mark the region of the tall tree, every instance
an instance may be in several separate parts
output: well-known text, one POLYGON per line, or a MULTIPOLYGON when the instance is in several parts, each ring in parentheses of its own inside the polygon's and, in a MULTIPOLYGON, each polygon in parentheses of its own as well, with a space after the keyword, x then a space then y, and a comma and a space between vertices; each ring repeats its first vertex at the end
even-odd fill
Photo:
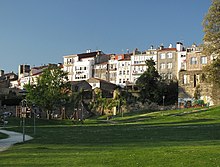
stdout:
POLYGON ((215 60, 211 64, 206 66, 204 69, 204 70, 207 75, 208 81, 210 81, 219 86, 220 86, 220 40, 220 0, 213 0, 211 5, 207 14, 204 18, 203 23, 205 35, 204 36, 204 54, 208 56, 213 56, 215 60))
POLYGON ((140 91, 140 98, 139 98, 142 103, 147 102, 154 102, 161 105, 162 104, 163 104, 165 98, 165 104, 171 105, 169 104, 175 104, 177 100, 178 96, 178 86, 177 82, 170 80, 166 79, 162 79, 155 67, 155 63, 152 59, 150 60, 146 60, 147 69, 138 79, 136 83, 140 91))
POLYGON ((140 92, 140 99, 143 103, 146 102, 150 101, 155 102, 157 101, 160 95, 159 94, 158 88, 161 78, 158 72, 155 67, 155 63, 152 59, 150 60, 146 60, 146 62, 147 70, 138 78, 136 83, 139 88, 140 92))
POLYGON ((67 73, 61 70, 59 67, 55 66, 49 66, 48 68, 44 70, 41 76, 37 78, 37 83, 32 85, 28 84, 24 86, 27 91, 27 97, 28 102, 36 105, 43 109, 45 111, 47 111, 48 118, 50 118, 51 112, 57 108, 61 107, 68 99, 68 94, 70 90, 70 84, 68 81, 67 73))
POLYGON ((203 23, 204 30, 205 34, 203 39, 204 41, 204 53, 207 55, 211 55, 213 54, 220 58, 220 0, 212 0, 212 4, 209 9, 208 12, 204 18, 203 23))

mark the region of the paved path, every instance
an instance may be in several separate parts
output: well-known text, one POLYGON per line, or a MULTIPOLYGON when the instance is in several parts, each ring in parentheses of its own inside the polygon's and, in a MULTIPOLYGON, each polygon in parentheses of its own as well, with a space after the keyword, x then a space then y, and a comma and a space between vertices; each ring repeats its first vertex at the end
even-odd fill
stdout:
MULTIPOLYGON (((1 130, 0 128, 0 132, 5 134, 9 135, 9 137, 5 139, 1 139, 0 142, 0 152, 4 151, 6 150, 14 144, 16 143, 20 143, 23 142, 23 134, 15 132, 5 130, 1 130)), ((25 141, 30 140, 33 138, 27 135, 25 135, 25 141)))

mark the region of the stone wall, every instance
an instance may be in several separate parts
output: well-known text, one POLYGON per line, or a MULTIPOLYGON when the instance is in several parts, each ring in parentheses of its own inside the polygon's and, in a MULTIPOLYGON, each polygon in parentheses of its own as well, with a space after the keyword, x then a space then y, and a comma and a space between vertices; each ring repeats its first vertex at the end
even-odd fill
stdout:
MULTIPOLYGON (((181 71, 179 74, 179 93, 178 98, 186 98, 184 99, 190 98, 194 98, 194 96, 196 89, 197 89, 200 95, 200 97, 205 103, 209 103, 208 102, 212 104, 214 102, 213 99, 212 84, 205 82, 203 75, 204 75, 201 70, 197 70, 195 71, 181 71), (184 75, 186 79, 184 79, 184 75)), ((214 104, 216 104, 215 102, 214 104)))

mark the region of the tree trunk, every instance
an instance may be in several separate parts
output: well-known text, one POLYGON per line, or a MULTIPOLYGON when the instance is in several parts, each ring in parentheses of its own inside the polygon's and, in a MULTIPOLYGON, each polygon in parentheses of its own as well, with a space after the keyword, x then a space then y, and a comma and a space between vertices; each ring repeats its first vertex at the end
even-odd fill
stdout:
POLYGON ((47 110, 47 119, 50 120, 51 118, 51 111, 49 110, 47 110))

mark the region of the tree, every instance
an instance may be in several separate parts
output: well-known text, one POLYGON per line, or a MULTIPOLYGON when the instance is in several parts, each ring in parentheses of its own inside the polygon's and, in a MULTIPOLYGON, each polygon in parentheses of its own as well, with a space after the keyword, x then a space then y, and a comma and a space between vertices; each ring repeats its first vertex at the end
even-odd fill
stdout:
POLYGON ((204 68, 204 72, 206 73, 208 80, 219 86, 220 86, 220 40, 220 0, 213 0, 211 5, 207 14, 204 18, 203 22, 204 30, 205 34, 203 40, 204 40, 204 44, 203 51, 205 55, 209 56, 213 56, 215 60, 209 65, 208 65, 204 68))
POLYGON ((177 101, 178 95, 178 85, 176 81, 166 79, 162 79, 155 67, 155 63, 152 59, 150 60, 146 60, 147 69, 138 79, 136 83, 140 91, 140 99, 142 103, 147 102, 154 102, 161 105, 162 103, 163 105, 163 96, 166 100, 165 101, 166 104, 173 104, 177 101))
POLYGON ((140 92, 140 99, 143 103, 151 101, 152 102, 156 102, 158 99, 160 95, 159 96, 159 91, 158 89, 161 78, 161 77, 155 67, 155 63, 152 59, 150 60, 146 60, 146 62, 147 70, 138 78, 136 83, 138 88, 139 88, 140 92))
POLYGON ((70 84, 68 81, 67 73, 61 70, 59 67, 55 66, 49 66, 48 68, 43 71, 42 75, 37 78, 37 83, 32 85, 28 84, 24 86, 27 91, 27 95, 26 97, 29 103, 37 105, 45 111, 47 111, 47 118, 50 119, 51 113, 51 112, 57 108, 61 107, 63 105, 68 101, 70 89, 70 84))
POLYGON ((214 83, 214 84, 219 86, 220 88, 220 58, 217 58, 217 59, 213 61, 210 65, 205 66, 204 69, 206 76, 207 81, 206 79, 206 81, 214 83))

